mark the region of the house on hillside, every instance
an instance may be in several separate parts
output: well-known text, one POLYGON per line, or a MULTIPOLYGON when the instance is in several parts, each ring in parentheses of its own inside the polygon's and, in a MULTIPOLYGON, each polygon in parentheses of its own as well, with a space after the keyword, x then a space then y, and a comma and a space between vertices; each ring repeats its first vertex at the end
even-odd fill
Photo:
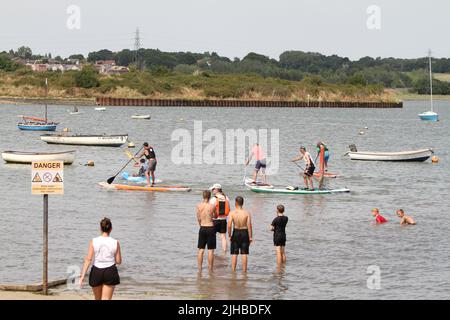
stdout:
POLYGON ((108 69, 107 69, 102 73, 109 75, 113 75, 124 74, 129 72, 129 68, 122 66, 113 66, 108 69))

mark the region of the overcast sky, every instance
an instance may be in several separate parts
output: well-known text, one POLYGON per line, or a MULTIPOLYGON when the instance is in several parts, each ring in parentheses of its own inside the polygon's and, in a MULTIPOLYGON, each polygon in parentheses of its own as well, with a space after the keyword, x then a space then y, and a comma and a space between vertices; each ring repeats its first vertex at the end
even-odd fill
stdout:
POLYGON ((416 1, 396 0, 197 0, 38 0, 3 1, 0 11, 0 51, 27 45, 36 53, 51 52, 54 56, 88 52, 106 48, 116 51, 125 48, 132 49, 134 44, 134 31, 140 27, 142 48, 157 48, 166 51, 190 51, 195 52, 214 51, 229 58, 242 57, 250 51, 261 53, 277 59, 284 50, 299 50, 341 55, 355 60, 363 56, 400 57, 411 58, 424 56, 430 47, 436 57, 450 57, 450 0, 416 1), (67 9, 71 4, 80 7, 81 29, 71 29, 67 27, 68 14, 67 9), (381 11, 380 29, 368 29, 367 24, 369 16, 366 11, 370 5, 377 5, 381 11))

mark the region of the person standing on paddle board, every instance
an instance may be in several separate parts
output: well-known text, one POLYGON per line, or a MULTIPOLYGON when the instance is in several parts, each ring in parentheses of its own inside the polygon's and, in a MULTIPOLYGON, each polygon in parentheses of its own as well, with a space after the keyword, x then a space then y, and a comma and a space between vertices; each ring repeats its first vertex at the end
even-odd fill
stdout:
POLYGON ((226 237, 227 227, 227 218, 229 214, 230 210, 229 198, 225 195, 220 184, 216 183, 209 189, 213 192, 213 197, 211 198, 210 203, 214 208, 216 216, 214 220, 214 224, 216 232, 220 234, 222 246, 223 251, 226 252, 227 248, 227 241, 226 237))
POLYGON ((328 162, 330 154, 329 155, 329 150, 327 146, 324 142, 320 141, 319 141, 316 146, 317 148, 317 153, 314 163, 317 164, 317 161, 320 156, 321 148, 322 145, 324 149, 324 161, 325 171, 329 170, 328 169, 328 162))
POLYGON ((155 183, 155 172, 157 163, 156 156, 155 152, 153 147, 151 146, 146 142, 143 145, 143 150, 137 157, 137 159, 144 157, 147 159, 148 167, 146 173, 145 171, 145 175, 147 179, 147 186, 153 187, 155 183), (150 176, 151 178, 151 184, 150 181, 150 176))
POLYGON ((214 251, 216 248, 216 235, 214 223, 213 218, 216 218, 215 208, 209 203, 211 195, 211 193, 209 190, 205 190, 202 195, 203 199, 201 203, 197 205, 197 218, 200 228, 198 238, 198 255, 197 259, 198 263, 198 270, 201 272, 202 268, 204 252, 207 245, 208 248, 208 264, 209 270, 213 270, 214 258, 214 251))
POLYGON ((249 157, 245 162, 245 167, 249 164, 253 157, 254 156, 256 161, 255 168, 253 175, 253 183, 257 183, 257 177, 260 170, 261 170, 261 176, 263 177, 263 181, 266 185, 267 183, 265 171, 266 167, 266 157, 261 147, 257 142, 253 147, 250 153, 249 157))
POLYGON ((315 170, 314 162, 313 161, 310 153, 305 150, 307 149, 303 146, 299 148, 300 154, 300 156, 296 158, 293 159, 292 162, 296 162, 302 160, 305 162, 305 168, 303 174, 304 181, 306 188, 310 190, 314 190, 313 182, 312 178, 315 170), (308 187, 311 186, 311 188, 308 187))
POLYGON ((228 222, 228 233, 230 240, 230 250, 232 257, 232 271, 236 271, 237 259, 239 254, 243 255, 242 256, 242 262, 243 272, 247 272, 249 248, 252 241, 252 237, 253 233, 252 226, 251 217, 249 212, 243 209, 244 200, 242 196, 238 196, 235 200, 235 210, 230 213, 230 218, 228 222))
POLYGON ((112 230, 112 224, 109 218, 105 218, 101 220, 100 225, 101 235, 95 238, 90 241, 88 254, 85 260, 79 283, 81 288, 87 270, 92 262, 92 267, 89 276, 89 284, 92 288, 96 300, 111 300, 115 289, 116 285, 120 284, 120 279, 116 265, 120 265, 122 261, 120 245, 118 241, 109 236, 112 230))

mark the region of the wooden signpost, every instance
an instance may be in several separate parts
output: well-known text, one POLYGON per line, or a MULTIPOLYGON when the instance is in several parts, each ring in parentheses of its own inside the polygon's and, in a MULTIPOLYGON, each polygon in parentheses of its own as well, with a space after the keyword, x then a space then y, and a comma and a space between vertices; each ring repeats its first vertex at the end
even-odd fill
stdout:
POLYGON ((43 195, 43 287, 42 285, 44 295, 48 295, 48 194, 64 194, 64 165, 63 161, 40 161, 38 162, 32 162, 31 186, 32 194, 35 195, 43 195))

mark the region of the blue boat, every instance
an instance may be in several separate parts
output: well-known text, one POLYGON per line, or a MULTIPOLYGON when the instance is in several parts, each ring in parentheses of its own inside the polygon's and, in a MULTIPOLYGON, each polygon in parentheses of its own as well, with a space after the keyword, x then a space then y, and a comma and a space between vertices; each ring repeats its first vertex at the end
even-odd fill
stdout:
POLYGON ((418 114, 418 115, 421 120, 430 121, 439 121, 439 116, 433 109, 433 84, 432 79, 433 81, 432 72, 431 51, 429 51, 429 56, 428 54, 429 60, 429 68, 430 88, 430 100, 431 110, 418 114))
MULTIPOLYGON (((44 119, 35 117, 25 116, 19 116, 23 118, 23 121, 18 123, 17 127, 21 130, 34 131, 55 131, 57 127, 58 123, 50 121, 48 121, 47 116, 47 104, 45 104, 45 117, 44 119)), ((45 82, 46 88, 46 95, 47 97, 48 89, 48 81, 46 78, 45 82)))
POLYGON ((22 122, 17 125, 20 130, 35 131, 55 131, 57 127, 57 124, 53 123, 44 123, 26 122, 22 122))
POLYGON ((427 111, 418 115, 421 120, 430 121, 439 121, 439 115, 435 112, 431 111, 427 111))

